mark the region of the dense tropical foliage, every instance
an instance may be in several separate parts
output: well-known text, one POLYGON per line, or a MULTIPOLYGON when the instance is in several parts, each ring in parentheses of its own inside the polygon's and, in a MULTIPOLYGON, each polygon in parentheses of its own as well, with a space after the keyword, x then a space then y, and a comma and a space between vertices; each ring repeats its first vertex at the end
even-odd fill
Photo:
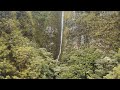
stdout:
POLYGON ((120 79, 120 11, 64 11, 64 29, 62 33, 63 35, 61 53, 59 61, 56 60, 59 54, 61 41, 61 25, 62 11, 0 11, 0 79, 120 79))

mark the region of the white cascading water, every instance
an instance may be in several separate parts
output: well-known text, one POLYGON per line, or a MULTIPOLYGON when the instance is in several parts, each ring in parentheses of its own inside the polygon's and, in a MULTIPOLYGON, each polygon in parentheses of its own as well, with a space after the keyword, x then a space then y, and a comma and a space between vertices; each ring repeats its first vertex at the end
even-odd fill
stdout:
POLYGON ((81 35, 81 43, 83 46, 84 42, 84 35, 81 35))
POLYGON ((60 44, 60 48, 58 56, 57 61, 59 60, 61 54, 62 44, 63 33, 64 23, 64 11, 62 11, 61 22, 61 31, 60 44))

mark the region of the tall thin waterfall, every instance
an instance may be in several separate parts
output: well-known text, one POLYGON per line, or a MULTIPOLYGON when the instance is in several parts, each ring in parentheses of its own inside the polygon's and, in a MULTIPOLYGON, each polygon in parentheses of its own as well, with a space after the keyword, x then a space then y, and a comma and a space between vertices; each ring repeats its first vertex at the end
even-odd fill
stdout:
POLYGON ((59 53, 57 58, 57 62, 59 59, 61 54, 62 44, 63 33, 64 23, 64 11, 62 11, 61 22, 61 33, 60 42, 60 46, 59 53))
POLYGON ((81 35, 81 43, 83 46, 84 42, 84 35, 81 35))
POLYGON ((76 22, 75 21, 76 17, 76 13, 77 12, 73 11, 73 23, 74 21, 73 28, 73 32, 75 30, 76 26, 76 22))

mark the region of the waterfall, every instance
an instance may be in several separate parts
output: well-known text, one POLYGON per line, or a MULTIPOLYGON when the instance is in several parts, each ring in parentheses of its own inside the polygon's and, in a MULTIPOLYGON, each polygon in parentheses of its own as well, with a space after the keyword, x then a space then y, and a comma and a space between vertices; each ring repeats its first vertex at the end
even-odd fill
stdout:
POLYGON ((75 10, 74 12, 73 10, 73 20, 75 20, 76 14, 75 10))
POLYGON ((57 58, 57 62, 59 59, 61 54, 62 44, 63 33, 64 23, 64 11, 62 11, 61 22, 61 29, 60 42, 60 46, 59 53, 57 58))
POLYGON ((83 46, 84 42, 84 35, 81 35, 81 43, 83 46))
POLYGON ((76 28, 76 24, 75 19, 76 21, 76 11, 73 11, 73 24, 74 22, 73 27, 73 32, 76 28))

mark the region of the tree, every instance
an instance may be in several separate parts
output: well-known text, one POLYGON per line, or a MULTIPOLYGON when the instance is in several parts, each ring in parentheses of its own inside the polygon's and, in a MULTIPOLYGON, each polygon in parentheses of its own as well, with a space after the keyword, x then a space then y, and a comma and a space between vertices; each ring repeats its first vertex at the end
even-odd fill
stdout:
POLYGON ((53 78, 53 76, 54 71, 51 71, 54 66, 54 64, 52 65, 50 64, 54 63, 51 53, 47 52, 45 49, 37 48, 35 43, 32 41, 26 36, 25 37, 23 32, 22 34, 21 28, 19 26, 20 22, 15 19, 16 18, 12 19, 10 18, 9 20, 8 18, 6 19, 2 18, 0 24, 1 31, 0 40, 1 41, 0 44, 1 45, 0 48, 0 72, 1 76, 0 78, 9 78, 13 79, 17 78, 21 79, 21 78, 25 79, 34 78, 45 78, 43 77, 49 78, 53 78), (44 73, 44 69, 45 70, 49 71, 46 73, 44 73), (51 76, 47 75, 51 73, 53 74, 51 76))
MULTIPOLYGON (((62 64, 66 64, 67 68, 66 66, 67 69, 69 66, 68 72, 72 74, 74 77, 72 78, 82 78, 86 79, 92 77, 93 74, 95 74, 96 67, 95 63, 96 65, 96 60, 100 58, 102 58, 103 54, 104 53, 99 50, 93 47, 89 48, 82 48, 78 50, 75 50, 75 49, 72 51, 68 53, 69 52, 63 54, 62 63, 62 64)), ((66 71, 62 73, 64 74, 66 73, 67 75, 66 71)))
POLYGON ((120 71, 119 73, 120 69, 120 65, 118 65, 118 66, 113 68, 113 71, 110 71, 109 74, 108 74, 105 76, 103 77, 106 79, 120 79, 120 71))
POLYGON ((19 19, 20 25, 19 26, 21 30, 21 31, 23 34, 23 36, 25 36, 31 40, 35 39, 34 38, 33 33, 34 35, 34 20, 33 20, 31 11, 17 11, 16 13, 16 17, 18 21, 19 19))

